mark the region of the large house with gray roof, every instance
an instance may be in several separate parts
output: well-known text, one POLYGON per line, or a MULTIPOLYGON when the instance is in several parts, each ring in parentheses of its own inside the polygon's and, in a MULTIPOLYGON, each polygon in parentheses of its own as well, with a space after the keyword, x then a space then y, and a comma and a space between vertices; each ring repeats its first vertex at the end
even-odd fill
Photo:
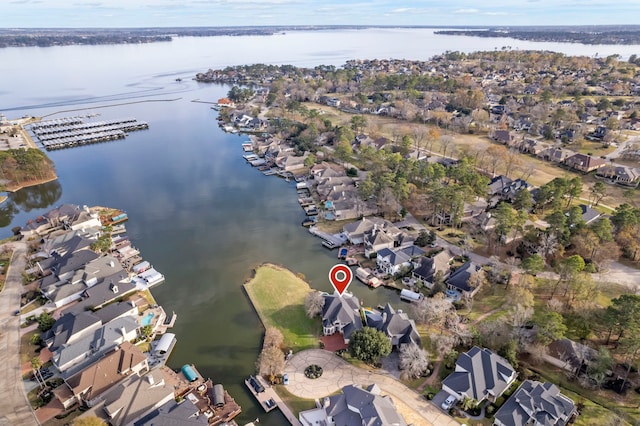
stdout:
POLYGON ((453 272, 445 282, 448 289, 457 291, 464 295, 472 297, 479 291, 479 287, 474 287, 472 284, 472 278, 474 274, 483 272, 480 266, 471 261, 468 261, 453 272))
POLYGON ((323 398, 320 407, 299 413, 299 420, 303 426, 315 426, 319 425, 332 426, 407 426, 406 422, 396 409, 390 397, 380 395, 380 389, 375 385, 371 385, 364 389, 355 385, 349 385, 342 388, 341 394, 323 398))
POLYGON ((414 320, 410 319, 407 314, 400 310, 395 310, 388 302, 380 314, 373 314, 367 313, 366 319, 368 326, 373 327, 384 333, 390 340, 393 347, 396 348, 406 344, 415 344, 420 347, 421 345, 421 340, 414 320))
POLYGON ((394 348, 411 343, 421 346, 421 340, 414 321, 409 318, 402 310, 396 310, 388 304, 379 312, 375 310, 366 310, 366 324, 363 324, 360 312, 360 304, 358 298, 346 292, 341 297, 337 293, 333 295, 325 295, 322 313, 323 335, 330 335, 342 332, 345 344, 349 342, 351 334, 355 331, 361 329, 366 325, 383 332, 390 340, 394 348))
POLYGON ((558 387, 551 383, 543 383, 530 380, 526 380, 495 414, 494 426, 528 426, 532 425, 549 426, 564 426, 569 423, 576 414, 575 405, 573 401, 561 393, 558 387))
MULTIPOLYGON (((41 281, 40 286, 42 293, 57 307, 61 307, 75 300, 80 299, 85 291, 107 278, 116 283, 128 277, 118 260, 111 256, 99 256, 91 250, 80 250, 57 259, 57 255, 53 257, 53 262, 47 265, 47 270, 51 271, 50 275, 45 276, 41 281)), ((99 306, 105 302, 94 305, 99 306)))
POLYGON ((137 337, 139 325, 136 317, 128 316, 113 320, 74 342, 65 344, 58 348, 53 354, 52 363, 60 371, 68 375, 79 371, 112 349, 126 341, 131 341, 137 337))
POLYGON ((50 351, 55 352, 65 344, 69 345, 94 332, 103 325, 102 321, 90 311, 83 311, 76 313, 66 313, 59 318, 53 325, 54 326, 42 335, 42 341, 46 344, 50 351))
POLYGON ((454 372, 445 378, 442 383, 442 389, 459 400, 466 398, 479 402, 486 400, 494 401, 503 394, 506 389, 515 381, 517 375, 514 369, 506 360, 489 349, 475 346, 467 352, 459 354, 454 372))
POLYGON ((428 288, 432 288, 436 272, 441 272, 445 278, 449 273, 450 267, 449 263, 453 257, 449 251, 445 249, 434 256, 430 257, 421 257, 417 266, 412 270, 412 277, 420 282, 428 288))
POLYGON ((341 296, 337 294, 324 296, 324 302, 322 312, 323 335, 331 335, 337 333, 342 333, 345 343, 349 342, 350 336, 353 332, 362 328, 363 326, 359 310, 360 306, 358 298, 346 292, 341 296))

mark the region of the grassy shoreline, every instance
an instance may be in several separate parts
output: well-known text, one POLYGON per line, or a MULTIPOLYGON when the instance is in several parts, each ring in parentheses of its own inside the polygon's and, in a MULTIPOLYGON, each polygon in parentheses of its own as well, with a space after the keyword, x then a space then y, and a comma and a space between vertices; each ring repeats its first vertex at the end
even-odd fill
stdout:
POLYGON ((246 293, 253 307, 265 328, 272 327, 279 329, 284 337, 284 345, 296 351, 306 349, 318 347, 319 329, 319 323, 317 319, 308 319, 305 313, 304 300, 307 294, 312 291, 311 287, 302 279, 286 268, 271 264, 263 264, 256 269, 254 274, 243 286, 246 293))

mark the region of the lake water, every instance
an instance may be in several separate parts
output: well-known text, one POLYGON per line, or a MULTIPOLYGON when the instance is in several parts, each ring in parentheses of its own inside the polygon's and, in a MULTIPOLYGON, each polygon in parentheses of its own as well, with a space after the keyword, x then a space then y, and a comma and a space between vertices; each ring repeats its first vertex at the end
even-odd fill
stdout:
MULTIPOLYGON (((127 232, 144 257, 166 275, 166 282, 152 291, 167 311, 179 314, 175 330, 179 341, 169 363, 173 369, 192 362, 206 376, 224 384, 244 409, 238 423, 261 417, 261 424, 280 425, 285 423, 278 413, 262 414, 242 385, 242 379, 253 373, 262 333, 241 287, 253 268, 264 262, 275 262, 304 275, 316 289, 331 290, 326 275, 336 260, 336 251, 328 251, 299 224, 305 215, 298 205, 294 184, 275 177, 266 177, 243 162, 240 144, 247 138, 223 133, 216 124, 216 113, 206 105, 192 100, 213 102, 226 94, 228 87, 193 82, 194 73, 235 64, 269 63, 311 66, 322 64, 340 65, 350 58, 388 58, 427 59, 446 50, 475 51, 511 46, 515 48, 555 50, 569 54, 599 55, 640 53, 640 46, 587 46, 568 44, 522 42, 517 40, 438 36, 428 29, 374 29, 341 31, 293 32, 272 36, 197 38, 177 38, 173 42, 140 45, 80 46, 0 49, 0 111, 13 118, 28 114, 36 117, 79 108, 83 111, 55 114, 51 117, 100 112, 102 119, 132 117, 149 122, 148 131, 132 132, 126 140, 51 152, 59 177, 57 181, 19 191, 0 207, 0 236, 9 236, 12 228, 62 203, 112 206, 128 212, 127 232), (104 106, 140 101, 153 101, 119 106, 104 106)), ((355 281, 350 288, 370 306, 388 300, 401 307, 396 293, 382 288, 372 291, 355 281)))

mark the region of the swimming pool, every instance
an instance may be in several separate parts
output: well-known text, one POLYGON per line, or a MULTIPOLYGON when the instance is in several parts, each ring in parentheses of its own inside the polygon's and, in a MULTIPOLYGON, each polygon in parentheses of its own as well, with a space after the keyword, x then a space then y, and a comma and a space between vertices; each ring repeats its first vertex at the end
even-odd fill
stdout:
POLYGON ((154 313, 153 312, 149 312, 142 318, 141 323, 142 326, 146 326, 150 325, 153 317, 154 317, 154 313))

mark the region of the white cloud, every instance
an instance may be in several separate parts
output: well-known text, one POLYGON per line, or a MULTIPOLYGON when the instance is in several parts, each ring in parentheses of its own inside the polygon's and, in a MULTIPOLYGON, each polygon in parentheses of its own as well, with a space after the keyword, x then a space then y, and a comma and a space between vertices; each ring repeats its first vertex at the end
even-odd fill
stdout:
POLYGON ((403 13, 410 12, 416 10, 413 8, 398 8, 390 11, 392 12, 390 13, 403 13))
POLYGON ((467 8, 469 9, 458 9, 453 12, 453 13, 458 14, 478 14, 480 11, 477 9, 471 8, 467 8))

